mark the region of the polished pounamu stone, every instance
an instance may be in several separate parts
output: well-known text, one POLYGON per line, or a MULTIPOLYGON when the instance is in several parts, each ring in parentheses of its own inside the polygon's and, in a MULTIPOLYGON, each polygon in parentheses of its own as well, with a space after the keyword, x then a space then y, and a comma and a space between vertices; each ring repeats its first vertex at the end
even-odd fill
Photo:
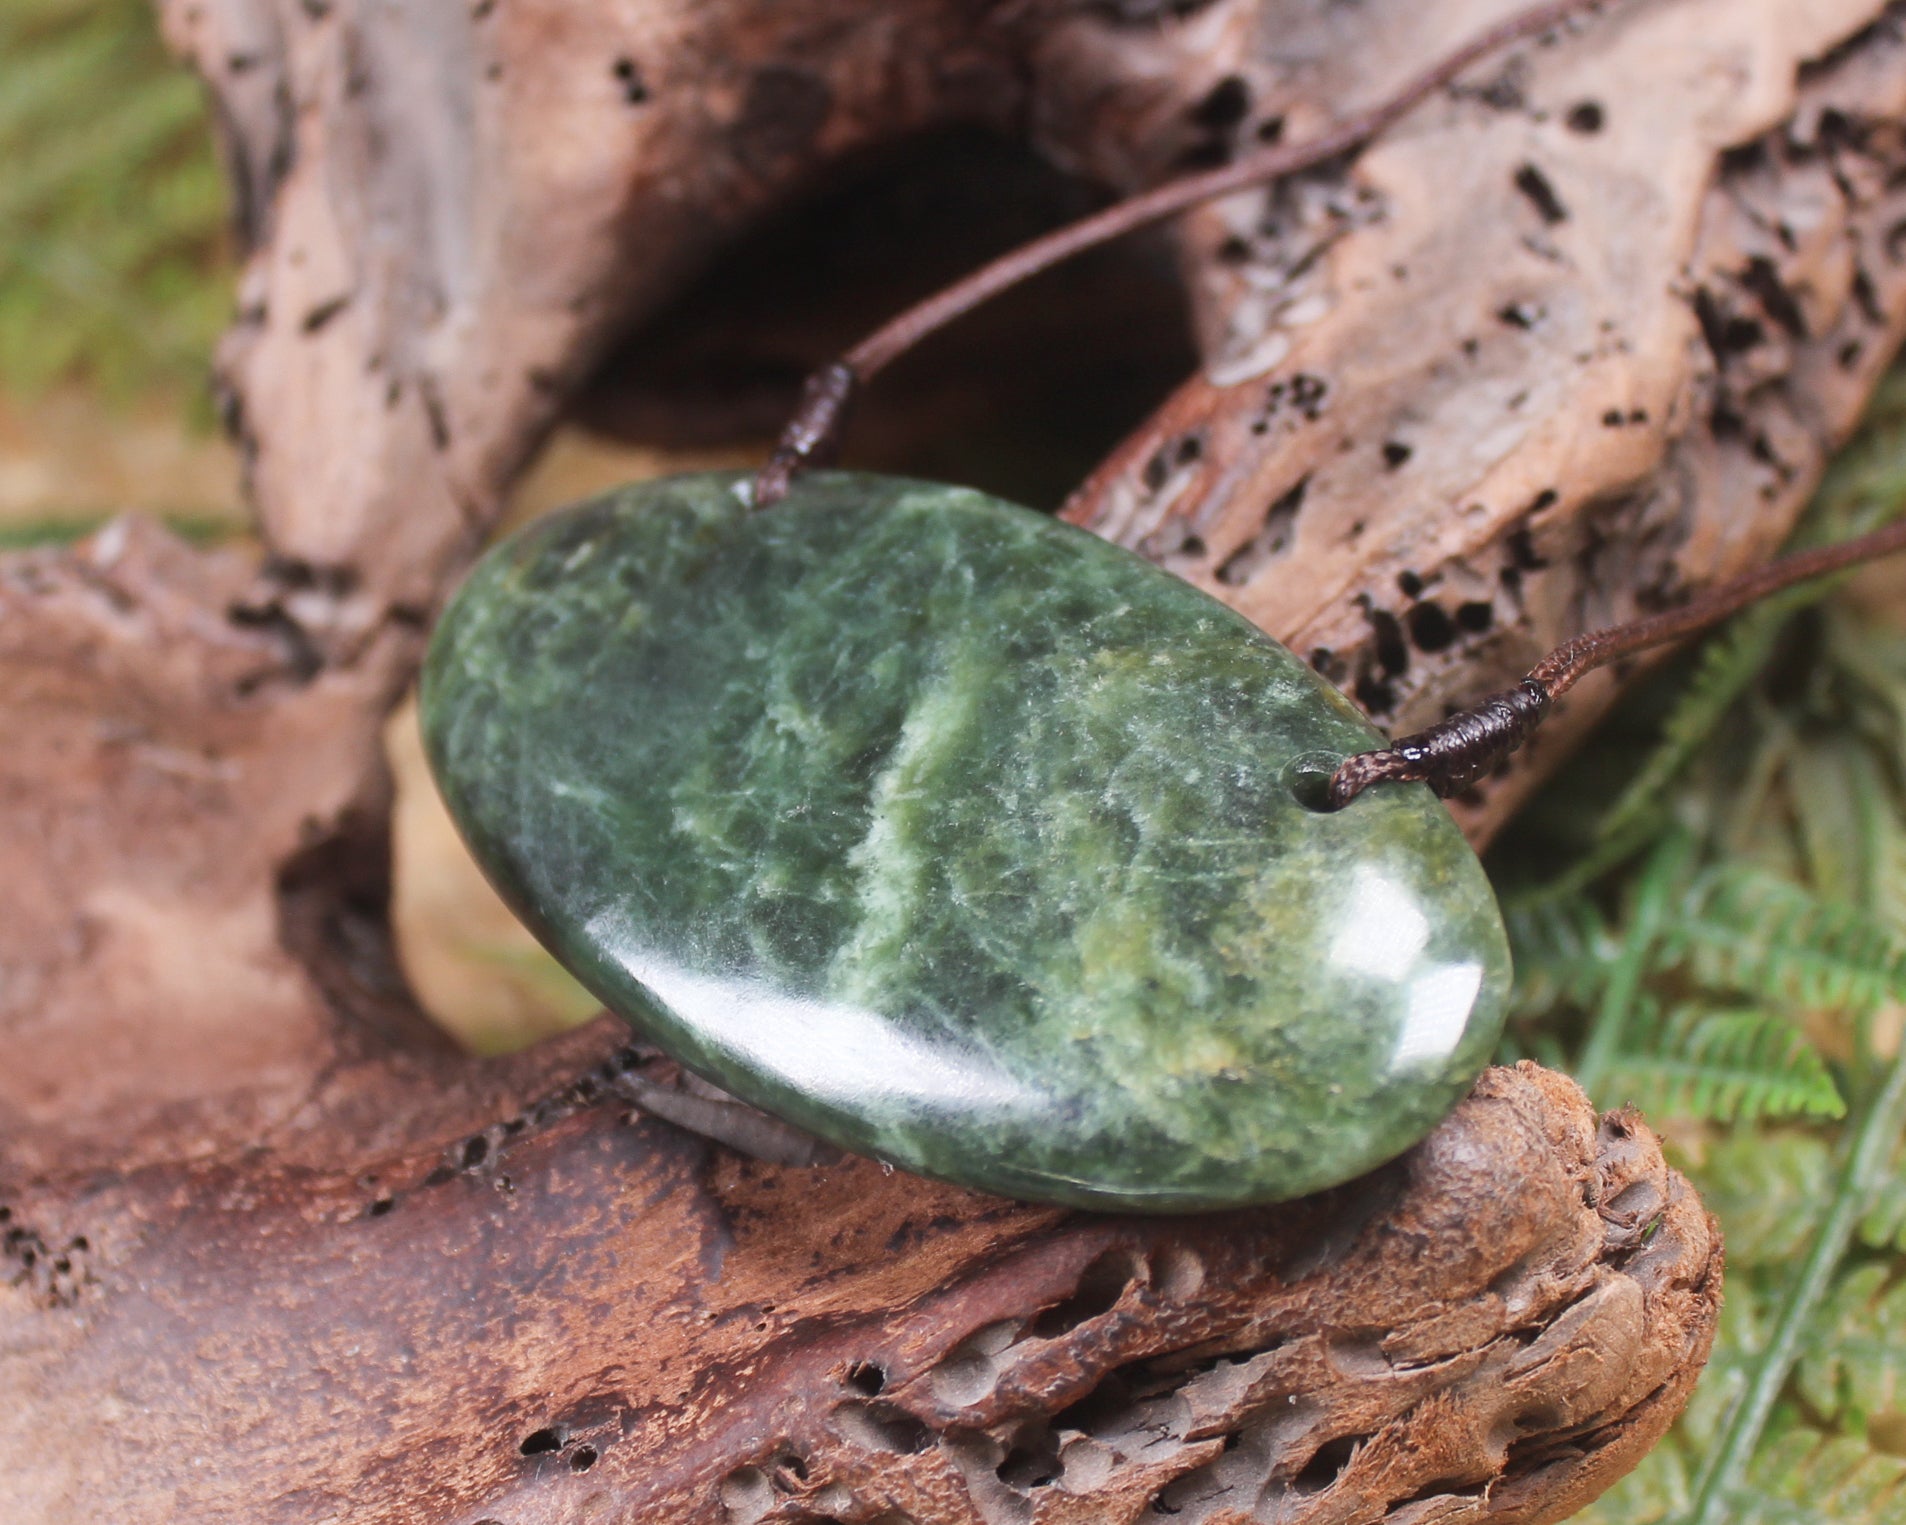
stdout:
POLYGON ((1380 738, 1330 686, 1235 613, 1166 573, 1084 533, 968 490, 832 472, 807 478, 773 511, 749 512, 745 478, 700 474, 627 488, 538 522, 490 552, 446 613, 425 668, 422 716, 435 777, 478 860, 519 915, 604 1002, 697 1072, 737 1095, 845 1147, 985 1190, 1074 1204, 1165 1211, 1294 1197, 1364 1172, 1420 1138, 1466 1090, 1497 1038, 1508 977, 1507 947, 1488 882, 1445 810, 1422 786, 1377 788, 1335 815, 1300 800, 1317 769, 1380 738))

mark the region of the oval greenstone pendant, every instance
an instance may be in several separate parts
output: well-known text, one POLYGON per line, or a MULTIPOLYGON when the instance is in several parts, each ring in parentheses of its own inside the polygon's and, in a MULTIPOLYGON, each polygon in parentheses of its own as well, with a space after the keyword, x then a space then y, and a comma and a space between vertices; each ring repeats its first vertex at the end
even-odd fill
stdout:
POLYGON ((699 474, 625 488, 531 525, 484 558, 442 619, 423 676, 424 733, 437 782, 478 860, 515 911, 602 1000, 689 1067, 732 1093, 844 1147, 983 1190, 1093 1207, 1163 1211, 1233 1206, 1293 1197, 1359 1175, 1418 1140, 1464 1093, 1496 1042, 1509 974, 1505 935, 1484 873, 1444 809, 1422 785, 1376 789, 1339 814, 1314 813, 1292 795, 1292 765, 1309 753, 1338 757, 1382 742, 1338 693, 1244 619, 1176 578, 1083 532, 966 489, 831 472, 808 477, 772 512, 749 512, 744 477, 699 474))

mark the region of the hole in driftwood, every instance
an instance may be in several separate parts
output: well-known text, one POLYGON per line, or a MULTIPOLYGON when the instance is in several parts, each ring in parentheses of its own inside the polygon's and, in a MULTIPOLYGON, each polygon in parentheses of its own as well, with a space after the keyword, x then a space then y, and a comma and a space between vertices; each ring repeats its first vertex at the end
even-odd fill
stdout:
POLYGON ((1378 666, 1386 677, 1397 677, 1408 670, 1409 655, 1400 621, 1390 611, 1372 606, 1365 612, 1373 638, 1373 648, 1378 666))
POLYGON ((1071 1296, 1040 1312, 1028 1331, 1036 1338, 1056 1338, 1113 1309, 1137 1273, 1135 1257, 1127 1250, 1115 1249, 1103 1252, 1086 1266, 1071 1296))
POLYGON ((1139 1374, 1142 1362, 1110 1371, 1087 1393, 1053 1415, 1049 1423, 1055 1432, 1071 1430, 1090 1435, 1104 1431, 1127 1413, 1134 1399, 1134 1384, 1139 1374))
POLYGON ((1195 1251, 1179 1244, 1165 1247, 1154 1264, 1154 1285, 1163 1296, 1174 1301, 1186 1301, 1196 1296, 1203 1288, 1205 1277, 1205 1267, 1202 1257, 1195 1251))
MULTIPOLYGON (((1104 204, 1105 191, 1061 174, 1025 145, 970 128, 919 135, 838 167, 822 193, 756 226, 608 354, 572 409, 586 427, 632 444, 681 449, 753 444, 779 431, 805 375, 910 303, 1025 240, 1104 204)), ((1186 296, 1164 234, 1121 240, 988 305, 895 366, 857 402, 844 465, 969 484, 1036 507, 1053 506, 1198 366, 1186 296)))
POLYGON ((1019 1492, 1026 1492, 1051 1485, 1057 1480, 1063 1470, 1055 1437, 1049 1429, 1041 1429, 1015 1443, 995 1470, 1001 1482, 1019 1492))
POLYGON ((758 1467, 748 1466, 733 1470, 718 1484, 717 1497, 732 1525, 754 1525, 775 1507, 775 1494, 766 1476, 758 1467))
POLYGON ((561 1449, 564 1442, 562 1434, 556 1427, 543 1427, 532 1432, 519 1443, 519 1452, 525 1456, 531 1456, 550 1453, 561 1449))
POLYGON ((1370 1437, 1364 1435, 1353 1434, 1334 1438, 1320 1446, 1292 1481, 1294 1491, 1306 1493, 1318 1493, 1334 1484, 1354 1458, 1358 1450, 1370 1437))
POLYGON ((843 1437, 864 1448, 902 1455, 919 1454, 931 1444, 931 1433, 923 1423, 891 1404, 849 1403, 835 1409, 836 1425, 843 1437))

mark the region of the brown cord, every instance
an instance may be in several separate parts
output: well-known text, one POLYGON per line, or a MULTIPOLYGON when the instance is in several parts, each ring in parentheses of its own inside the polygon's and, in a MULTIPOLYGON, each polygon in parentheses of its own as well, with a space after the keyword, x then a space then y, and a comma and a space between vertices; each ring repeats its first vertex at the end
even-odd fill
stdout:
POLYGON ((1347 757, 1333 773, 1328 790, 1329 808, 1340 809, 1378 782, 1426 782, 1440 796, 1448 797, 1478 779, 1527 740, 1555 700, 1589 672, 1627 655, 1667 644, 1704 630, 1760 600, 1795 585, 1906 549, 1906 518, 1850 540, 1786 556, 1754 571, 1718 585, 1674 610, 1578 636, 1546 655, 1516 688, 1490 695, 1474 707, 1381 749, 1347 757))
POLYGON ((1318 166, 1363 145, 1489 52, 1554 27, 1601 4, 1604 0, 1548 0, 1489 28, 1432 65, 1383 102, 1304 144, 1259 150, 1222 167, 1186 176, 1132 197, 1016 248, 898 315, 808 381, 800 405, 755 484, 754 506, 765 509, 784 497, 794 476, 831 456, 837 446, 844 411, 855 390, 925 338, 1009 288, 1077 254, 1219 196, 1318 166))

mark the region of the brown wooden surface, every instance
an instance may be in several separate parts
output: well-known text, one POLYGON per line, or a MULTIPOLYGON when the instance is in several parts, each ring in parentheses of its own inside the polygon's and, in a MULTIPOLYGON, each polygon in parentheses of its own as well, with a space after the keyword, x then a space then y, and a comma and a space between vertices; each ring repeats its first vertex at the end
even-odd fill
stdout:
MULTIPOLYGON (((491 1064, 457 1056, 409 1000, 389 951, 384 716, 411 679, 431 613, 499 513, 511 477, 632 322, 665 306, 717 249, 823 185, 851 158, 938 123, 988 122, 1112 188, 1145 185, 1277 117, 1295 135, 1395 80, 1509 3, 893 4, 510 0, 467 6, 292 0, 168 0, 167 29, 213 85, 253 246, 222 368, 261 518, 262 561, 119 525, 77 550, 0 559, 0 1246, 0 1514, 9 1520, 769 1520, 929 1525, 1146 1518, 1154 1503, 1208 1520, 1553 1520, 1616 1477, 1667 1424, 1700 1367, 1719 1291, 1713 1229, 1637 1122, 1597 1124, 1566 1081, 1500 1071, 1406 1163, 1314 1202, 1246 1217, 1137 1224, 1000 1204, 849 1163, 814 1173, 763 1168, 601 1103, 512 1122, 614 1044, 605 1027, 491 1064)), ((1205 365, 1074 499, 1074 515, 1201 579, 1406 723, 1497 682, 1554 637, 1710 580, 1773 545, 1896 343, 1906 306, 1898 237, 1906 45, 1877 0, 1616 0, 1595 17, 1478 73, 1352 165, 1272 197, 1246 196, 1189 220, 1179 245, 1205 365)), ((1472 807, 1485 834, 1559 747, 1472 807)), ((1568 722, 1578 728, 1608 695, 1583 690, 1568 722)))
MULTIPOLYGON (((572 1521, 1134 1522, 1173 1512, 1197 1521, 1552 1520, 1594 1495, 1659 1438, 1700 1370, 1718 1306, 1719 1244, 1710 1219, 1635 1118, 1596 1119, 1571 1082, 1531 1067, 1488 1073, 1472 1098, 1401 1166, 1291 1207, 1186 1220, 1117 1219, 1013 1204, 898 1176, 862 1159, 805 1171, 749 1163, 659 1121, 622 1125, 620 1107, 566 1095, 468 1118, 469 1133, 429 1146, 367 1150, 340 1131, 337 1162, 245 1157, 44 1183, 6 1195, 5 1398, 0 1403, 9 1520, 567 1522, 572 1521)), ((615 1037, 605 1022, 560 1045, 570 1061, 601 1055, 615 1037)))

